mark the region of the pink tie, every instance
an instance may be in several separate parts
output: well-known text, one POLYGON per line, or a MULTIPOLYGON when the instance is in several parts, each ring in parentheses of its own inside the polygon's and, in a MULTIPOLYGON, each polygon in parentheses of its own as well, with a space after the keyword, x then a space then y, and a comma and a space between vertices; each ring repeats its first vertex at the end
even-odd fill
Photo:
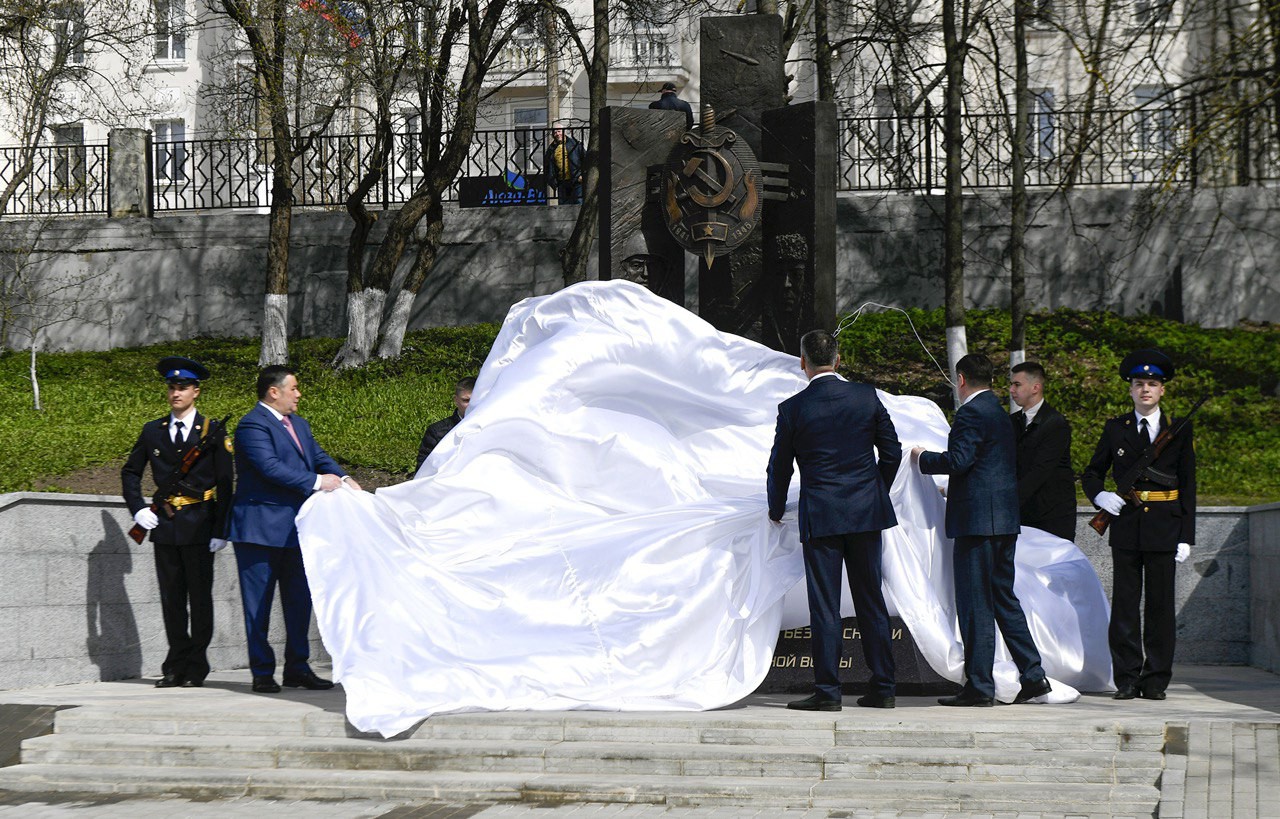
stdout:
POLYGON ((282 419, 284 425, 290 436, 301 453, 303 450, 300 441, 294 430, 291 422, 289 416, 283 416, 282 419))

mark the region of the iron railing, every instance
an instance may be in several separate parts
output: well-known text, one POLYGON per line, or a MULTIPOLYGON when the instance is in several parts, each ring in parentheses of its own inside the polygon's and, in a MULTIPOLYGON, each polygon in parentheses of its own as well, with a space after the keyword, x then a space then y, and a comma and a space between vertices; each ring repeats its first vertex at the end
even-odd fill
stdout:
POLYGON ((0 191, 4 191, 20 172, 29 151, 31 158, 31 171, 18 184, 6 207, 4 215, 106 214, 108 210, 108 159, 107 142, 57 145, 38 145, 33 148, 11 147, 0 148, 0 191))
MULTIPOLYGON (((154 141, 155 211, 268 207, 271 201, 272 140, 256 138, 231 140, 154 141)), ((293 205, 303 207, 342 207, 374 161, 375 138, 372 134, 321 136, 312 141, 293 163, 293 205)), ((508 172, 530 175, 542 173, 552 135, 548 128, 477 131, 459 177, 498 176, 508 172)), ((422 181, 422 145, 419 133, 395 134, 384 169, 365 198, 366 206, 385 208, 404 203, 422 181)), ((566 133, 586 147, 587 128, 567 128, 566 133)), ((457 181, 446 192, 445 201, 457 201, 457 181)))
MULTIPOLYGON (((1037 111, 1032 117, 1025 154, 1028 187, 1176 184, 1236 185, 1280 180, 1280 128, 1270 115, 1219 117, 1185 105, 1133 110, 1104 110, 1085 113, 1037 111)), ((269 139, 153 141, 151 161, 155 211, 269 207, 272 145, 269 139)), ((838 189, 845 191, 935 191, 944 187, 943 116, 928 108, 921 115, 906 117, 851 117, 838 120, 838 189)), ((20 185, 8 210, 10 214, 107 212, 107 150, 105 144, 39 146, 31 175, 20 185)), ((374 159, 372 134, 319 136, 295 159, 292 169, 293 205, 303 207, 342 207, 374 159)), ((551 142, 551 130, 540 128, 477 131, 459 177, 542 174, 551 142)), ((962 118, 964 186, 969 189, 1008 188, 1011 184, 1011 119, 1002 114, 968 114, 962 118)), ((396 134, 386 164, 364 201, 368 207, 389 208, 407 201, 422 180, 420 134, 396 134)), ((0 148, 0 185, 13 177, 22 149, 0 148)), ((584 127, 566 129, 585 147, 589 137, 584 127)), ((457 199, 457 182, 445 194, 449 202, 457 199)))

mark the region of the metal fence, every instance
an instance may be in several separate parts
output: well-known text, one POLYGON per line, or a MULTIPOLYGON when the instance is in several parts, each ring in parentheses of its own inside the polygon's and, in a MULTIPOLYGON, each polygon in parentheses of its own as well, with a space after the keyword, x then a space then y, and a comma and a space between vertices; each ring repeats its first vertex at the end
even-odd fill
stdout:
MULTIPOLYGON (((268 207, 271 199, 271 139, 157 141, 152 144, 156 211, 268 207)), ((341 207, 374 162, 375 139, 372 134, 319 136, 293 161, 293 205, 305 207, 341 207)), ((527 175, 542 173, 551 141, 550 129, 477 130, 459 177, 499 176, 509 172, 527 175)), ((365 198, 366 206, 385 208, 404 203, 422 181, 422 145, 420 133, 395 134, 383 173, 365 198)), ((566 133, 586 147, 587 131, 582 128, 566 128, 566 133)), ((446 201, 457 201, 457 181, 446 192, 446 201)))
POLYGON ((16 177, 30 153, 31 171, 18 184, 5 210, 6 215, 106 214, 108 210, 108 183, 109 179, 107 142, 58 145, 40 145, 33 148, 11 147, 0 148, 0 192, 16 177))
MULTIPOLYGON (((1280 179, 1280 131, 1272 116, 1223 118, 1203 114, 1186 105, 1132 110, 1106 110, 1089 113, 1039 110, 1030 116, 1025 156, 1028 187, 1176 184, 1233 185, 1280 179)), ((269 139, 153 141, 151 163, 155 211, 268 207, 270 202, 272 145, 269 139)), ((845 191, 930 191, 944 187, 943 116, 927 107, 921 115, 908 117, 853 117, 838 120, 838 189, 845 191)), ((39 146, 32 173, 18 188, 8 213, 105 213, 108 207, 106 144, 39 146)), ((361 134, 316 137, 293 163, 293 204, 302 207, 341 207, 373 161, 374 136, 361 134)), ((550 128, 477 130, 459 177, 542 174, 552 142, 550 128)), ((971 189, 1008 188, 1012 183, 1011 118, 1001 114, 968 114, 962 118, 964 187, 971 189)), ((419 133, 395 134, 387 165, 366 197, 368 207, 387 208, 404 203, 422 181, 422 145, 419 133)), ((0 148, 0 187, 11 177, 21 158, 19 148, 0 148)), ((588 143, 586 128, 565 129, 584 146, 588 143)), ((445 195, 450 202, 457 199, 457 181, 445 195)))

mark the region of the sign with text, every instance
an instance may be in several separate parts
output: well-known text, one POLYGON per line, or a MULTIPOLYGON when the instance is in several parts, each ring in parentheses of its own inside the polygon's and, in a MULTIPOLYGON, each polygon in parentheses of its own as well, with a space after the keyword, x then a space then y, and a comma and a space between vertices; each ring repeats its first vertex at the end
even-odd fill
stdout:
POLYGON ((524 174, 508 171, 501 175, 466 177, 459 179, 459 207, 464 208, 548 205, 548 200, 545 177, 541 174, 524 174))

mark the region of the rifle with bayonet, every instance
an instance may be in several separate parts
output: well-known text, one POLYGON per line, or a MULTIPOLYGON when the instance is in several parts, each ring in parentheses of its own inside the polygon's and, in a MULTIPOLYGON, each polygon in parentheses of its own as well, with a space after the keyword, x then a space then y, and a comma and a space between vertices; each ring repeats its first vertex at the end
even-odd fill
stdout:
MULTIPOLYGON (((1134 488, 1135 483, 1141 478, 1173 490, 1178 484, 1177 475, 1156 469, 1151 465, 1183 429, 1189 421, 1210 396, 1206 396, 1200 398, 1190 411, 1178 421, 1177 425, 1171 428, 1166 426, 1138 460, 1117 482, 1116 493, 1129 505, 1140 506, 1142 502, 1134 488)), ((1090 520, 1089 525, 1100 535, 1104 535, 1114 517, 1103 508, 1090 520)))
MULTIPOLYGON (((187 485, 185 478, 204 453, 216 445, 222 445, 226 426, 231 416, 227 415, 222 420, 210 420, 208 430, 200 439, 197 445, 188 450, 179 464, 164 480, 159 483, 150 508, 158 516, 162 514, 171 521, 176 514, 176 508, 168 501, 175 496, 201 496, 204 492, 187 485)), ((136 543, 141 544, 145 538, 147 529, 136 523, 127 533, 136 543)))

